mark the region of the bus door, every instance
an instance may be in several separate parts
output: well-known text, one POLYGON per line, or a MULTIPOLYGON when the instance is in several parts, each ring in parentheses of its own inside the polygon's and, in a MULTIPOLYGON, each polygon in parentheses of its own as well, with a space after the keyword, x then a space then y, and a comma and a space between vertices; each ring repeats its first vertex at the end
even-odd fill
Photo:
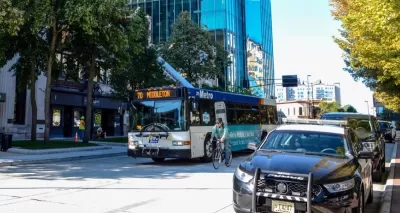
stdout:
POLYGON ((215 113, 216 119, 221 118, 222 118, 223 121, 225 125, 227 125, 227 121, 226 108, 225 103, 222 101, 218 101, 220 102, 215 102, 214 106, 215 108, 215 113))

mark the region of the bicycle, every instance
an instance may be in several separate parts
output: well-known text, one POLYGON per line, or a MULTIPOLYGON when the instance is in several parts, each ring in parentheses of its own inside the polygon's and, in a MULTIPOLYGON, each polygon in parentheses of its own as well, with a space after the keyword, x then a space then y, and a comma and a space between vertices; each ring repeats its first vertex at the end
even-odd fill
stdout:
MULTIPOLYGON (((225 153, 224 149, 222 149, 221 141, 218 139, 216 142, 216 147, 213 151, 212 156, 213 162, 213 166, 216 170, 217 169, 219 168, 222 161, 225 160, 225 153)), ((228 151, 229 159, 228 163, 226 163, 224 164, 228 167, 230 167, 230 166, 232 162, 232 153, 230 149, 228 151)), ((226 148, 225 146, 224 148, 226 148)))

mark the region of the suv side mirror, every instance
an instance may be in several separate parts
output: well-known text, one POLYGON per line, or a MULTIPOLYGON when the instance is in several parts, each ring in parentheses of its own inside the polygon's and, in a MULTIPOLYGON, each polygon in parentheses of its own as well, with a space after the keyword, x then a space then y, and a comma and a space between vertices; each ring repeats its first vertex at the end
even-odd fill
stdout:
POLYGON ((374 153, 370 151, 360 151, 357 156, 359 159, 372 159, 374 157, 374 153))
POLYGON ((254 150, 257 150, 258 147, 257 144, 253 142, 249 142, 247 146, 248 149, 256 151, 254 150))

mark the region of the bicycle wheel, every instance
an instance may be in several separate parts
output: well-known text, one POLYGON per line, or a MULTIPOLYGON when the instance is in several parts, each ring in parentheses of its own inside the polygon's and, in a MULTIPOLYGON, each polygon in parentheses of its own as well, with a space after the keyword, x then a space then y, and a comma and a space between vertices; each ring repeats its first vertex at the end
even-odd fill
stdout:
POLYGON ((212 156, 213 160, 213 167, 216 169, 218 169, 220 166, 221 161, 222 163, 222 157, 221 153, 220 148, 216 148, 213 152, 212 156))
POLYGON ((231 150, 228 150, 228 156, 226 157, 229 157, 228 161, 225 165, 228 167, 230 167, 232 162, 232 157, 233 159, 231 150))

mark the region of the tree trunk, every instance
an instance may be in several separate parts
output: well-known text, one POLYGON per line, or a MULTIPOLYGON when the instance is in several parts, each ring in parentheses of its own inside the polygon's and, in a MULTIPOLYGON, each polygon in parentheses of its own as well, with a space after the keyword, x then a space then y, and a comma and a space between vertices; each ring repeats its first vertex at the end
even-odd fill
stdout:
POLYGON ((92 118, 93 98, 93 86, 95 74, 95 63, 94 56, 91 56, 94 58, 92 58, 90 67, 89 71, 87 89, 87 98, 86 113, 85 128, 85 132, 84 136, 83 143, 88 143, 89 141, 90 136, 92 132, 91 131, 93 125, 92 122, 92 118))
POLYGON ((49 142, 50 136, 50 128, 51 124, 50 109, 51 89, 52 81, 52 69, 54 56, 55 52, 57 35, 57 31, 56 26, 57 26, 56 19, 57 18, 53 17, 52 24, 52 33, 51 44, 49 52, 48 60, 47 65, 47 73, 46 71, 47 77, 46 83, 45 98, 45 124, 44 141, 45 143, 49 142))
POLYGON ((32 142, 36 141, 37 137, 36 131, 37 129, 37 113, 36 94, 36 68, 34 63, 32 62, 31 61, 30 86, 30 96, 31 102, 32 116, 31 136, 31 140, 32 142))

